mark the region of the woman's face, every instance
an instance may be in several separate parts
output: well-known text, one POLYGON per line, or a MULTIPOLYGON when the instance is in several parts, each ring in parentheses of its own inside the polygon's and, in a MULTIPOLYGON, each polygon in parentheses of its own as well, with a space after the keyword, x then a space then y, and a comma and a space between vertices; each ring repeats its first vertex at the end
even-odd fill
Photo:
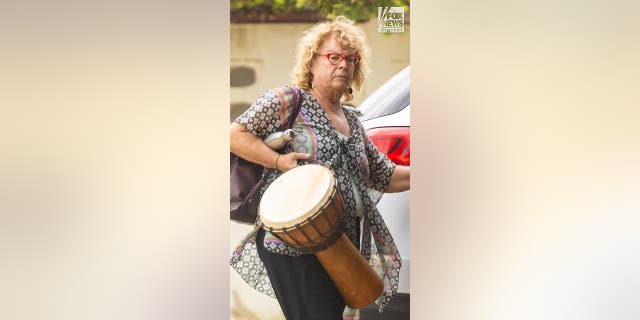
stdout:
MULTIPOLYGON (((345 89, 350 86, 356 66, 356 64, 348 62, 346 58, 338 58, 340 61, 334 64, 328 60, 327 54, 337 54, 343 57, 352 56, 355 54, 353 51, 344 49, 336 39, 335 35, 330 35, 322 44, 318 49, 317 53, 312 61, 311 70, 313 77, 313 84, 314 88, 321 88, 327 90, 337 91, 341 92, 345 89)), ((333 58, 337 60, 335 56, 333 58)))

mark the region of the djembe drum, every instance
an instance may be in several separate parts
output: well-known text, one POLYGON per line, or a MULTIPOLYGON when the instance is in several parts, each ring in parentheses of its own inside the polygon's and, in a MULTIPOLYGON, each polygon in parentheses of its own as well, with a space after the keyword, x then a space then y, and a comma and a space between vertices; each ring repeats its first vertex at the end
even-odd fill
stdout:
POLYGON ((263 227, 277 237, 297 249, 306 253, 314 253, 336 286, 348 306, 354 308, 362 308, 372 303, 381 294, 383 287, 382 281, 344 233, 345 225, 343 199, 337 185, 335 174, 329 168, 316 164, 308 164, 291 169, 279 177, 264 191, 259 208, 259 217, 263 227))

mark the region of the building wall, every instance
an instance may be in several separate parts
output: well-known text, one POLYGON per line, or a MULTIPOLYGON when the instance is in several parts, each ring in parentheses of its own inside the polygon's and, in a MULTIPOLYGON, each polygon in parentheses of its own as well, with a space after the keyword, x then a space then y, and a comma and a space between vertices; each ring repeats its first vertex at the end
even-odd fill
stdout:
MULTIPOLYGON (((312 24, 308 23, 278 23, 266 24, 232 24, 230 44, 231 68, 242 66, 252 68, 255 72, 255 82, 247 86, 231 87, 231 108, 230 115, 232 120, 249 106, 261 92, 269 88, 291 83, 291 73, 295 63, 295 51, 297 41, 312 24)), ((370 19, 367 23, 357 24, 365 30, 371 50, 371 66, 372 71, 366 79, 360 92, 356 92, 354 98, 351 103, 356 105, 363 101, 366 97, 389 78, 409 64, 409 25, 404 34, 378 34, 376 19, 370 19)))

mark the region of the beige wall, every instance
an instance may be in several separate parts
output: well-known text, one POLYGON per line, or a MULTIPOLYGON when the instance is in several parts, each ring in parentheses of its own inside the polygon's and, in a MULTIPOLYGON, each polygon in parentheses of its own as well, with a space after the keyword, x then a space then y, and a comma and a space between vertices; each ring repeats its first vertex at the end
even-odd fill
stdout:
MULTIPOLYGON (((241 66, 247 66, 255 69, 256 75, 256 81, 251 85, 244 87, 231 87, 231 104, 238 103, 252 103, 259 94, 265 89, 290 83, 292 69, 294 65, 296 44, 297 40, 312 24, 308 23, 277 23, 273 24, 231 24, 230 55, 230 67, 241 66)), ((366 23, 358 24, 365 30, 372 53, 372 72, 367 78, 361 91, 355 94, 353 103, 357 105, 372 92, 389 78, 409 64, 409 26, 404 34, 381 34, 377 33, 376 19, 372 19, 366 23)), ((238 114, 238 110, 231 110, 231 118, 238 114)))

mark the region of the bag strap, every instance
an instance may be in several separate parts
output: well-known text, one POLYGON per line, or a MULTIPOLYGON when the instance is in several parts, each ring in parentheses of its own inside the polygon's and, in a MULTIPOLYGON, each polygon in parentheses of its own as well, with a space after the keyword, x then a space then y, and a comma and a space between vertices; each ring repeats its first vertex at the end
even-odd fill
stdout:
POLYGON ((302 101, 302 92, 300 88, 294 87, 295 95, 296 99, 296 103, 290 118, 287 124, 287 129, 291 129, 292 128, 299 113, 301 109, 302 101))

